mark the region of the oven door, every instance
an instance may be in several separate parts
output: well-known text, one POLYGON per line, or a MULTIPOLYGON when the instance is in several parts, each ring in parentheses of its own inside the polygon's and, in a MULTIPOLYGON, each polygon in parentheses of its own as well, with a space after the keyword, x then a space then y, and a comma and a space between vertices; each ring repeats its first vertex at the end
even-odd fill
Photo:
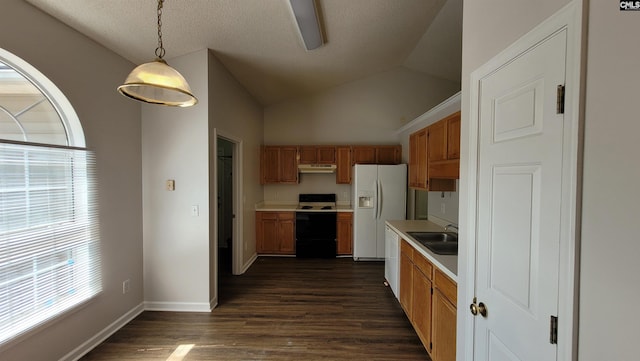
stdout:
POLYGON ((299 212, 296 212, 296 256, 301 257, 309 257, 328 258, 336 256, 336 230, 337 212, 299 212))

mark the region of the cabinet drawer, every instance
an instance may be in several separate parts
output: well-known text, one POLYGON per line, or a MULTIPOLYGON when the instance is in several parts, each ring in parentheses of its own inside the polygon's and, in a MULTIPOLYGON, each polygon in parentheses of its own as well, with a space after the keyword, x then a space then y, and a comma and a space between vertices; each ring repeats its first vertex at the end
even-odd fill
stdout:
POLYGON ((437 267, 434 273, 434 287, 440 290, 440 291, 453 305, 457 305, 457 287, 455 282, 453 281, 441 271, 437 267))
POLYGON ((433 265, 423 256, 418 252, 415 252, 413 256, 413 261, 417 268, 430 280, 432 279, 433 265))
POLYGON ((414 255, 414 248, 408 243, 404 240, 402 240, 401 243, 401 253, 402 253, 406 254, 409 259, 413 261, 414 255))

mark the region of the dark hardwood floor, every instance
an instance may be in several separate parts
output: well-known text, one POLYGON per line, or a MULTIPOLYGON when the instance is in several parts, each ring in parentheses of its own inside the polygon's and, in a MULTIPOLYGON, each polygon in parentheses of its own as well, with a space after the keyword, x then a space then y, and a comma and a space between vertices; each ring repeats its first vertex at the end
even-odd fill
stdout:
POLYGON ((167 360, 180 345, 193 345, 184 358, 176 357, 170 360, 431 360, 426 352, 390 289, 384 286, 384 262, 355 262, 351 259, 309 259, 260 257, 243 276, 221 276, 219 306, 209 313, 144 312, 85 356, 82 360, 167 360))

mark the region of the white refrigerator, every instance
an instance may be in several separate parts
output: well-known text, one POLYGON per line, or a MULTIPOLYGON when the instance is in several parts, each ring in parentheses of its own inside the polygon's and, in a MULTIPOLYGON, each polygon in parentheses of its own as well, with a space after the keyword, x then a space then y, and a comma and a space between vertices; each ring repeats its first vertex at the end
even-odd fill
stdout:
POLYGON ((407 164, 391 165, 364 165, 358 164, 353 166, 352 193, 352 203, 354 211, 353 224, 353 235, 354 239, 353 254, 354 260, 385 259, 385 220, 402 220, 406 219, 407 164))

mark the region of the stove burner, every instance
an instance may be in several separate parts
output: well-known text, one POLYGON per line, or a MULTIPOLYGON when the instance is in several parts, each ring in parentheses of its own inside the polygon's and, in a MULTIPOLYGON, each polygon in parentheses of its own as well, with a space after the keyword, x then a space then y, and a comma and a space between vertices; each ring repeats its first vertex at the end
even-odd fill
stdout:
POLYGON ((302 206, 301 209, 311 209, 314 207, 310 206, 302 206))
POLYGON ((329 210, 333 208, 332 206, 324 206, 320 209, 325 210, 329 210))

